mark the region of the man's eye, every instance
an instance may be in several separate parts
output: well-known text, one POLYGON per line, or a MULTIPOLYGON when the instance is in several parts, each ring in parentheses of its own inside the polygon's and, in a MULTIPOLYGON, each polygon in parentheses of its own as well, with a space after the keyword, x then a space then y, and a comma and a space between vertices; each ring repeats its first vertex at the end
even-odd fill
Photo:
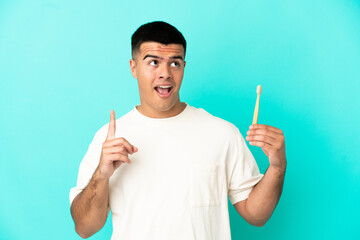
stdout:
POLYGON ((150 63, 150 65, 155 66, 159 63, 158 62, 157 60, 152 60, 150 63))
POLYGON ((181 65, 177 62, 173 62, 172 61, 171 66, 175 67, 179 67, 181 65))

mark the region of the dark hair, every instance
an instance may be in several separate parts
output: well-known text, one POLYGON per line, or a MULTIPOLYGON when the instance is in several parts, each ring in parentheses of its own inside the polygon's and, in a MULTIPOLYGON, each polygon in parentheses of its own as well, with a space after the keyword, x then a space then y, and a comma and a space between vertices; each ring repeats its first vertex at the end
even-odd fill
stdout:
POLYGON ((132 51, 132 55, 140 50, 140 45, 145 42, 158 42, 164 44, 181 44, 184 49, 184 56, 186 51, 186 41, 181 32, 180 32, 173 26, 165 22, 161 21, 153 21, 155 22, 150 22, 142 25, 134 32, 131 38, 132 51))

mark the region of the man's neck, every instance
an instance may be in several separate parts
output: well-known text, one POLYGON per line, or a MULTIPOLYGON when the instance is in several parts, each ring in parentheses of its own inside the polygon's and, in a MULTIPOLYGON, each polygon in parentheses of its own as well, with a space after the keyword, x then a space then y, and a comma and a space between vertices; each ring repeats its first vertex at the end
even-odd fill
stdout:
POLYGON ((147 117, 154 118, 167 118, 175 116, 179 114, 185 109, 186 105, 186 103, 182 102, 178 102, 170 109, 166 111, 162 111, 150 108, 145 107, 142 105, 140 105, 136 106, 136 109, 143 115, 147 117))

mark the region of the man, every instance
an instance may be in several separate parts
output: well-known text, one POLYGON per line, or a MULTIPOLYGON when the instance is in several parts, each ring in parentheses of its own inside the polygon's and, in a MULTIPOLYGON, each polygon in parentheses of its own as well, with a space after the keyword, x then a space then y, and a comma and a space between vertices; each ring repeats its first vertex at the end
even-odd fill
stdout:
POLYGON ((231 239, 227 196, 241 216, 252 225, 263 226, 271 216, 281 195, 286 165, 284 138, 282 131, 274 127, 263 125, 251 125, 246 138, 251 145, 259 146, 269 158, 270 165, 264 175, 260 174, 256 163, 239 131, 233 124, 211 115, 204 110, 193 107, 180 101, 179 92, 183 77, 185 65, 186 42, 182 34, 174 27, 164 22, 153 22, 142 25, 132 36, 132 58, 130 62, 131 72, 138 82, 141 104, 125 115, 115 121, 115 113, 111 110, 110 121, 97 132, 80 166, 77 186, 70 191, 71 213, 75 223, 76 232, 83 238, 87 238, 101 229, 105 223, 110 208, 112 212, 113 230, 112 239, 177 239, 224 240, 231 239))

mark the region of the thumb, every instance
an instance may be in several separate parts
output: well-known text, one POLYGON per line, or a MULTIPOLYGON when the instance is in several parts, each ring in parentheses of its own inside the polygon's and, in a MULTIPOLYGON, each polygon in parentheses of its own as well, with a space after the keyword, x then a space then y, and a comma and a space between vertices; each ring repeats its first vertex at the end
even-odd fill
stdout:
POLYGON ((115 138, 116 123, 115 120, 115 113, 112 109, 110 115, 110 120, 107 136, 106 140, 110 140, 115 138))

